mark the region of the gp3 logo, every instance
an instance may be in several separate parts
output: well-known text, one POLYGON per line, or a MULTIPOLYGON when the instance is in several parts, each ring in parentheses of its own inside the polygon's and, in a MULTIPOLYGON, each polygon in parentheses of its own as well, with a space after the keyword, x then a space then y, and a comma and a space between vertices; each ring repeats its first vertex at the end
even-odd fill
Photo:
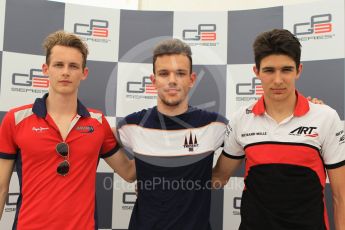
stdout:
POLYGON ((127 87, 126 85, 127 93, 140 93, 153 94, 157 94, 157 90, 156 89, 153 85, 149 76, 144 76, 141 82, 137 82, 133 81, 127 82, 127 87))
POLYGON ((329 14, 312 15, 309 22, 305 22, 299 23, 294 24, 293 29, 294 33, 296 36, 301 35, 320 34, 332 32, 332 29, 333 31, 331 20, 332 22, 332 14, 327 13, 329 14))
POLYGON ((42 74, 42 70, 40 69, 36 69, 32 68, 31 70, 30 68, 29 74, 17 73, 13 73, 12 76, 12 84, 18 86, 22 86, 38 88, 48 88, 49 86, 49 81, 48 77, 42 74))
POLYGON ((239 95, 255 95, 260 96, 264 94, 263 88, 262 87, 261 82, 258 78, 254 77, 251 82, 252 83, 240 83, 236 84, 236 94, 239 95))
POLYGON ((217 37, 216 30, 216 24, 198 24, 197 29, 187 29, 183 30, 183 40, 190 41, 215 41, 217 37))
POLYGON ((80 35, 88 36, 101 37, 105 38, 108 37, 109 32, 108 28, 109 26, 109 22, 105 20, 91 19, 89 24, 75 23, 74 26, 74 33, 80 35))

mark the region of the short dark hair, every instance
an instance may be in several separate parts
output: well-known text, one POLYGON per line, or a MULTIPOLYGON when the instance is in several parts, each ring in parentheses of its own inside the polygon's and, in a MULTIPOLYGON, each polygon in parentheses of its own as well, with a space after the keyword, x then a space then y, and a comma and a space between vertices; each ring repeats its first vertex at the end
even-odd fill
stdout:
POLYGON ((296 65, 297 71, 300 64, 301 50, 301 45, 297 37, 289 31, 284 29, 272 29, 274 30, 267 31, 262 33, 257 36, 253 44, 255 63, 256 67, 260 70, 260 64, 263 58, 273 54, 281 54, 286 55, 293 59, 296 65))
POLYGON ((83 62, 82 64, 83 70, 86 66, 86 62, 88 53, 88 48, 86 43, 82 41, 79 37, 72 33, 69 33, 61 30, 52 33, 47 36, 44 41, 43 44, 46 54, 46 62, 49 66, 51 52, 54 46, 58 45, 63 46, 70 47, 78 49, 81 53, 83 58, 83 62))
POLYGON ((190 46, 187 44, 178 39, 168 39, 170 40, 165 40, 161 42, 154 48, 153 55, 153 73, 155 73, 155 63, 158 57, 165 55, 182 54, 187 56, 190 62, 190 72, 192 72, 192 52, 190 46))

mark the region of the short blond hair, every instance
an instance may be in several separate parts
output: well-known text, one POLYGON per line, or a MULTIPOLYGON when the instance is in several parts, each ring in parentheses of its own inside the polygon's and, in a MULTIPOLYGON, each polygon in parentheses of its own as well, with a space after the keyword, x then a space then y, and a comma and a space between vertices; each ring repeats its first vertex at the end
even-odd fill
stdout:
POLYGON ((58 45, 63 46, 75 48, 79 50, 82 55, 83 59, 82 67, 85 68, 86 66, 86 62, 88 53, 88 48, 86 43, 82 41, 79 37, 72 33, 69 33, 61 30, 50 34, 46 37, 43 43, 43 48, 45 49, 46 57, 46 62, 49 66, 51 51, 54 46, 58 45))

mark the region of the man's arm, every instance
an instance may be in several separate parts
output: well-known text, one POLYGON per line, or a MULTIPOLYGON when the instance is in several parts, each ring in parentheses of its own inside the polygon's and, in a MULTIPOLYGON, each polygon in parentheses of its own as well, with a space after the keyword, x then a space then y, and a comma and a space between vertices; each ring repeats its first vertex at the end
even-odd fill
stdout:
POLYGON ((213 169, 212 176, 212 187, 216 189, 218 189, 224 187, 228 181, 230 177, 240 165, 242 161, 243 158, 239 159, 233 159, 229 157, 227 157, 223 152, 218 159, 216 165, 213 169))
POLYGON ((0 159, 0 219, 1 219, 5 203, 8 193, 10 180, 12 173, 14 165, 14 160, 2 159, 0 159))
POLYGON ((334 215, 335 229, 338 230, 345 230, 345 165, 335 169, 328 169, 327 173, 329 178, 332 191, 333 204, 334 210, 334 215))
POLYGON ((118 174, 125 180, 130 183, 135 181, 136 179, 136 175, 135 160, 130 160, 125 153, 122 147, 116 153, 109 157, 105 158, 104 159, 109 166, 118 174))

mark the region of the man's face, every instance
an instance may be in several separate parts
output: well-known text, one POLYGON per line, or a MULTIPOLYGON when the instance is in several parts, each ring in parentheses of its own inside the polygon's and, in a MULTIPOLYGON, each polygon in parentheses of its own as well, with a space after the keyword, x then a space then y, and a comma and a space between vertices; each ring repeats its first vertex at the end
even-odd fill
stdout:
POLYGON ((42 69, 44 74, 49 76, 50 84, 49 93, 64 94, 73 94, 77 93, 80 81, 86 79, 88 73, 88 69, 82 67, 83 59, 82 55, 79 50, 75 48, 57 45, 52 48, 51 54, 49 60, 50 60, 49 64, 43 64, 42 69))
POLYGON ((295 82, 299 77, 302 70, 302 66, 301 63, 297 70, 296 68, 296 64, 293 59, 286 55, 269 55, 261 60, 260 69, 257 69, 255 65, 253 69, 256 75, 261 81, 264 92, 265 99, 273 101, 280 101, 282 102, 293 96, 295 92, 295 82))
POLYGON ((157 57, 155 64, 155 74, 151 75, 151 79, 157 90, 158 94, 158 100, 165 105, 170 106, 175 106, 184 105, 188 104, 188 93, 190 89, 194 84, 196 76, 195 73, 191 73, 190 66, 190 62, 187 56, 180 54, 174 55, 165 55, 157 57))

